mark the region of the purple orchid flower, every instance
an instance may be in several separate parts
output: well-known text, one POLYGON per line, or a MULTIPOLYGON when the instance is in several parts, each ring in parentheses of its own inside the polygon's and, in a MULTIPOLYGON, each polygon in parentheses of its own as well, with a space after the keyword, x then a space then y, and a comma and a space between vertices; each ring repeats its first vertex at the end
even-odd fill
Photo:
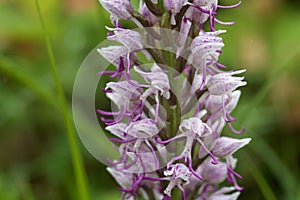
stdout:
POLYGON ((119 46, 112 46, 98 49, 99 54, 116 67, 115 71, 102 71, 98 75, 110 75, 111 80, 103 90, 112 103, 114 109, 101 110, 97 111, 105 125, 105 129, 113 135, 110 139, 120 155, 118 159, 106 159, 110 165, 107 169, 121 187, 122 194, 121 199, 135 199, 139 198, 159 200, 175 199, 173 190, 177 188, 181 191, 183 200, 189 199, 206 200, 236 200, 243 188, 238 185, 238 180, 243 177, 235 171, 237 160, 232 155, 250 142, 251 138, 239 139, 222 136, 222 131, 226 124, 233 133, 239 134, 244 133, 245 129, 238 131, 234 129, 231 123, 238 120, 230 115, 237 106, 241 93, 238 88, 247 84, 243 77, 239 77, 245 70, 232 71, 228 72, 223 64, 218 62, 224 46, 222 35, 227 30, 216 30, 215 23, 223 25, 230 25, 235 23, 222 22, 216 18, 218 9, 228 9, 238 7, 240 3, 230 6, 220 6, 218 0, 165 0, 161 1, 153 0, 141 1, 136 12, 129 0, 99 0, 103 7, 110 12, 114 28, 109 28, 107 39, 119 43, 119 46), (129 20, 139 27, 148 26, 144 32, 124 28, 122 20, 129 20), (232 187, 220 187, 227 180, 232 187), (166 27, 171 28, 171 34, 166 34, 166 27), (147 61, 151 63, 151 68, 147 68, 147 61), (210 27, 204 26, 206 22, 210 27))
POLYGON ((218 31, 214 32, 210 32, 208 33, 200 32, 200 35, 193 40, 191 46, 191 54, 189 58, 189 62, 198 70, 196 71, 202 73, 202 83, 199 90, 203 90, 206 80, 207 76, 207 72, 211 72, 214 73, 219 71, 212 65, 215 65, 216 67, 220 67, 224 68, 218 62, 218 60, 222 47, 224 47, 224 44, 221 37, 216 36, 222 33, 224 33, 227 31, 218 31))
POLYGON ((192 174, 187 166, 183 164, 179 163, 180 164, 170 165, 172 166, 168 167, 168 170, 164 171, 164 175, 167 176, 171 176, 169 184, 165 190, 164 189, 164 194, 168 195, 167 196, 167 197, 163 199, 167 199, 171 197, 171 193, 173 189, 173 188, 177 186, 182 192, 183 200, 186 200, 186 196, 185 191, 182 185, 182 184, 187 183, 188 183, 190 178, 192 175, 192 174))

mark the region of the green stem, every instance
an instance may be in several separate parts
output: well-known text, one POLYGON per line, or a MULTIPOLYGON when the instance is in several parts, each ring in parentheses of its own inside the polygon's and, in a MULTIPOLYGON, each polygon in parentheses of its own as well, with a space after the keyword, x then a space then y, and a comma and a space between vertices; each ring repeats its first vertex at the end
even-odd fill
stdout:
POLYGON ((182 194, 181 190, 180 190, 176 187, 175 187, 172 192, 172 199, 177 200, 181 200, 182 198, 182 194))
POLYGON ((78 198, 82 200, 90 200, 88 189, 88 183, 86 173, 84 167, 82 156, 79 148, 76 135, 71 119, 70 112, 62 86, 57 70, 56 65, 55 59, 52 47, 50 42, 50 38, 46 29, 46 28, 38 0, 35 0, 36 7, 37 11, 42 27, 45 36, 45 40, 47 48, 48 54, 50 60, 52 73, 55 80, 58 97, 59 102, 64 121, 69 142, 73 165, 74 170, 76 179, 76 183, 79 197, 78 198))
POLYGON ((150 0, 146 0, 144 1, 148 9, 156 16, 161 17, 163 14, 159 8, 158 8, 156 4, 152 3, 152 1, 150 0))
POLYGON ((157 52, 150 48, 144 48, 147 50, 154 60, 158 65, 161 64, 165 65, 165 64, 164 60, 160 57, 160 55, 156 53, 157 52))
POLYGON ((177 133, 180 121, 180 116, 178 116, 178 105, 174 105, 176 106, 171 106, 169 107, 170 119, 170 131, 169 131, 171 135, 171 137, 175 136, 177 133))
POLYGON ((164 4, 163 0, 158 0, 158 4, 157 4, 159 9, 163 12, 165 12, 164 9, 164 4))
POLYGON ((188 5, 187 5, 183 7, 180 12, 176 15, 175 19, 176 21, 176 25, 172 27, 173 29, 179 31, 181 26, 182 19, 189 7, 188 5))

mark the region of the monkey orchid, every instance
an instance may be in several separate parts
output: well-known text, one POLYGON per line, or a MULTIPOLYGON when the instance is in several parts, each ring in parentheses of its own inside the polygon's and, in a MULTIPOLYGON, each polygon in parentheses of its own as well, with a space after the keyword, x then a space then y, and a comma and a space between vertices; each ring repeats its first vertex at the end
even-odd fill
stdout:
POLYGON ((226 66, 219 62, 219 58, 223 53, 222 49, 225 45, 222 38, 227 30, 216 30, 215 22, 222 25, 231 25, 235 22, 223 22, 217 19, 218 10, 238 7, 240 3, 230 6, 219 5, 218 0, 140 0, 137 12, 128 0, 99 0, 103 7, 110 13, 113 28, 106 28, 109 32, 107 38, 118 45, 99 48, 98 52, 102 57, 114 66, 114 70, 110 70, 99 72, 98 76, 107 76, 111 79, 102 90, 111 102, 114 109, 96 109, 107 132, 111 135, 110 139, 120 155, 118 159, 107 159, 109 166, 107 170, 119 184, 122 194, 121 199, 136 199, 142 197, 149 200, 191 199, 202 200, 236 200, 243 189, 237 182, 243 177, 236 172, 237 159, 233 157, 234 153, 251 142, 251 138, 239 139, 222 136, 222 130, 226 125, 234 134, 242 134, 245 130, 236 131, 231 124, 239 119, 230 116, 238 104, 242 92, 237 89, 248 84, 241 75, 245 70, 226 71, 226 66), (144 28, 144 32, 125 28, 124 21, 129 21, 140 28, 144 28), (231 187, 222 187, 226 179, 231 187), (174 189, 180 191, 180 198, 174 189), (166 33, 166 29, 170 29, 170 33, 166 33), (177 32, 173 38, 173 32, 177 32))

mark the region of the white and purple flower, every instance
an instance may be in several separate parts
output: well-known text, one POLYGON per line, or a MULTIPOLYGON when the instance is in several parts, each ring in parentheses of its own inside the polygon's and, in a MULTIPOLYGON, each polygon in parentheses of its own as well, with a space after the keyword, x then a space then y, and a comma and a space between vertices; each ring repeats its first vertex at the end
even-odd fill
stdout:
POLYGON ((238 139, 222 136, 222 130, 226 124, 233 133, 240 134, 245 130, 238 131, 233 128, 231 123, 238 120, 230 115, 238 104, 241 92, 238 88, 247 84, 243 77, 235 76, 245 72, 245 70, 225 72, 226 67, 218 61, 224 46, 222 35, 226 30, 216 30, 215 23, 226 25, 234 24, 220 21, 216 18, 217 10, 237 7, 241 3, 231 6, 220 6, 218 0, 165 0, 161 1, 153 0, 140 1, 138 12, 134 10, 129 0, 99 0, 103 7, 109 11, 114 28, 107 28, 110 32, 107 37, 111 41, 117 42, 119 46, 113 46, 97 49, 101 56, 114 65, 116 70, 100 72, 99 76, 109 74, 111 79, 103 90, 115 109, 97 110, 105 125, 105 129, 114 136, 110 138, 120 155, 119 159, 108 160, 111 166, 106 169, 116 180, 121 187, 122 195, 121 199, 135 199, 142 196, 146 199, 169 200, 174 198, 174 188, 178 188, 182 193, 182 199, 233 200, 237 199, 242 189, 239 185, 237 179, 243 178, 235 170, 237 159, 233 157, 234 153, 251 142, 250 138, 238 139), (149 26, 144 33, 124 28, 121 20, 130 20, 138 26, 149 26), (178 33, 173 37, 161 28, 167 27, 178 33), (223 187, 219 186, 226 180, 234 187, 223 187), (147 68, 145 62, 148 58, 151 68, 147 68), (209 30, 205 30, 204 23, 209 23, 209 30), (174 56, 167 52, 171 50, 174 56), (172 66, 165 66, 168 62, 172 66), (159 49, 165 46, 167 49, 159 49))

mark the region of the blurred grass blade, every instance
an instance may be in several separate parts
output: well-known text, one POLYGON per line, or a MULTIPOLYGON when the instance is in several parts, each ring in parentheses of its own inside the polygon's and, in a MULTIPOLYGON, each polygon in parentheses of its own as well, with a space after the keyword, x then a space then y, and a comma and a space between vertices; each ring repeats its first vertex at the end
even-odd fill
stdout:
POLYGON ((264 160, 265 163, 271 171, 277 178, 282 185, 282 187, 285 191, 286 195, 284 199, 289 200, 294 200, 297 191, 296 189, 297 185, 296 178, 281 160, 273 150, 261 137, 257 136, 256 135, 255 148, 252 148, 253 151, 264 160))
MULTIPOLYGON (((282 161, 270 146, 265 142, 263 138, 262 138, 255 134, 255 144, 256 142, 255 148, 252 148, 257 154, 259 156, 265 161, 265 163, 276 177, 281 186, 285 191, 286 199, 294 200, 297 192, 297 184, 296 177, 294 177, 289 169, 282 161)), ((281 75, 287 72, 289 68, 298 56, 300 51, 300 47, 294 49, 289 55, 283 58, 281 63, 277 65, 278 67, 274 69, 266 80, 264 84, 249 104, 245 108, 240 110, 240 111, 237 115, 243 125, 247 126, 255 117, 253 114, 253 112, 257 107, 264 99, 267 95, 272 85, 273 81, 281 75)))
POLYGON ((273 192, 271 187, 270 187, 268 183, 264 177, 262 173, 259 169, 255 164, 252 158, 250 155, 246 155, 248 166, 248 168, 253 177, 258 185, 263 195, 266 200, 277 200, 276 196, 273 192))
POLYGON ((51 64, 52 73, 55 80, 57 93, 58 94, 59 102, 63 116, 68 138, 70 145, 70 147, 75 175, 76 180, 77 188, 79 195, 78 199, 83 200, 89 200, 88 183, 86 173, 84 167, 81 153, 79 148, 78 143, 74 129, 74 127, 71 121, 71 117, 70 112, 60 80, 57 71, 55 59, 50 40, 43 18, 38 0, 35 0, 36 7, 37 11, 44 33, 48 54, 51 64))
POLYGON ((50 91, 47 91, 42 85, 42 84, 37 81, 35 81, 35 78, 30 76, 29 74, 23 73, 19 70, 21 69, 16 68, 15 64, 11 62, 7 59, 1 55, 0 60, 0 71, 1 71, 9 77, 14 79, 23 85, 27 87, 35 93, 48 104, 53 107, 57 107, 56 102, 54 95, 50 94, 50 91))
POLYGON ((277 64, 278 63, 274 63, 273 66, 279 66, 273 70, 272 71, 267 78, 265 82, 262 86, 261 88, 251 101, 244 109, 240 109, 240 112, 237 113, 241 122, 241 124, 245 124, 251 116, 252 111, 262 102, 267 95, 269 91, 271 88, 273 81, 281 75, 287 72, 288 72, 289 66, 294 66, 290 63, 294 62, 299 55, 300 49, 300 47, 299 47, 290 52, 289 56, 287 56, 283 58, 281 63, 277 64))
POLYGON ((26 180, 20 180, 19 184, 20 184, 21 189, 22 197, 23 200, 35 200, 35 199, 30 183, 26 180))
POLYGON ((297 197, 298 195, 297 200, 300 200, 300 185, 299 183, 298 190, 298 194, 297 197))

